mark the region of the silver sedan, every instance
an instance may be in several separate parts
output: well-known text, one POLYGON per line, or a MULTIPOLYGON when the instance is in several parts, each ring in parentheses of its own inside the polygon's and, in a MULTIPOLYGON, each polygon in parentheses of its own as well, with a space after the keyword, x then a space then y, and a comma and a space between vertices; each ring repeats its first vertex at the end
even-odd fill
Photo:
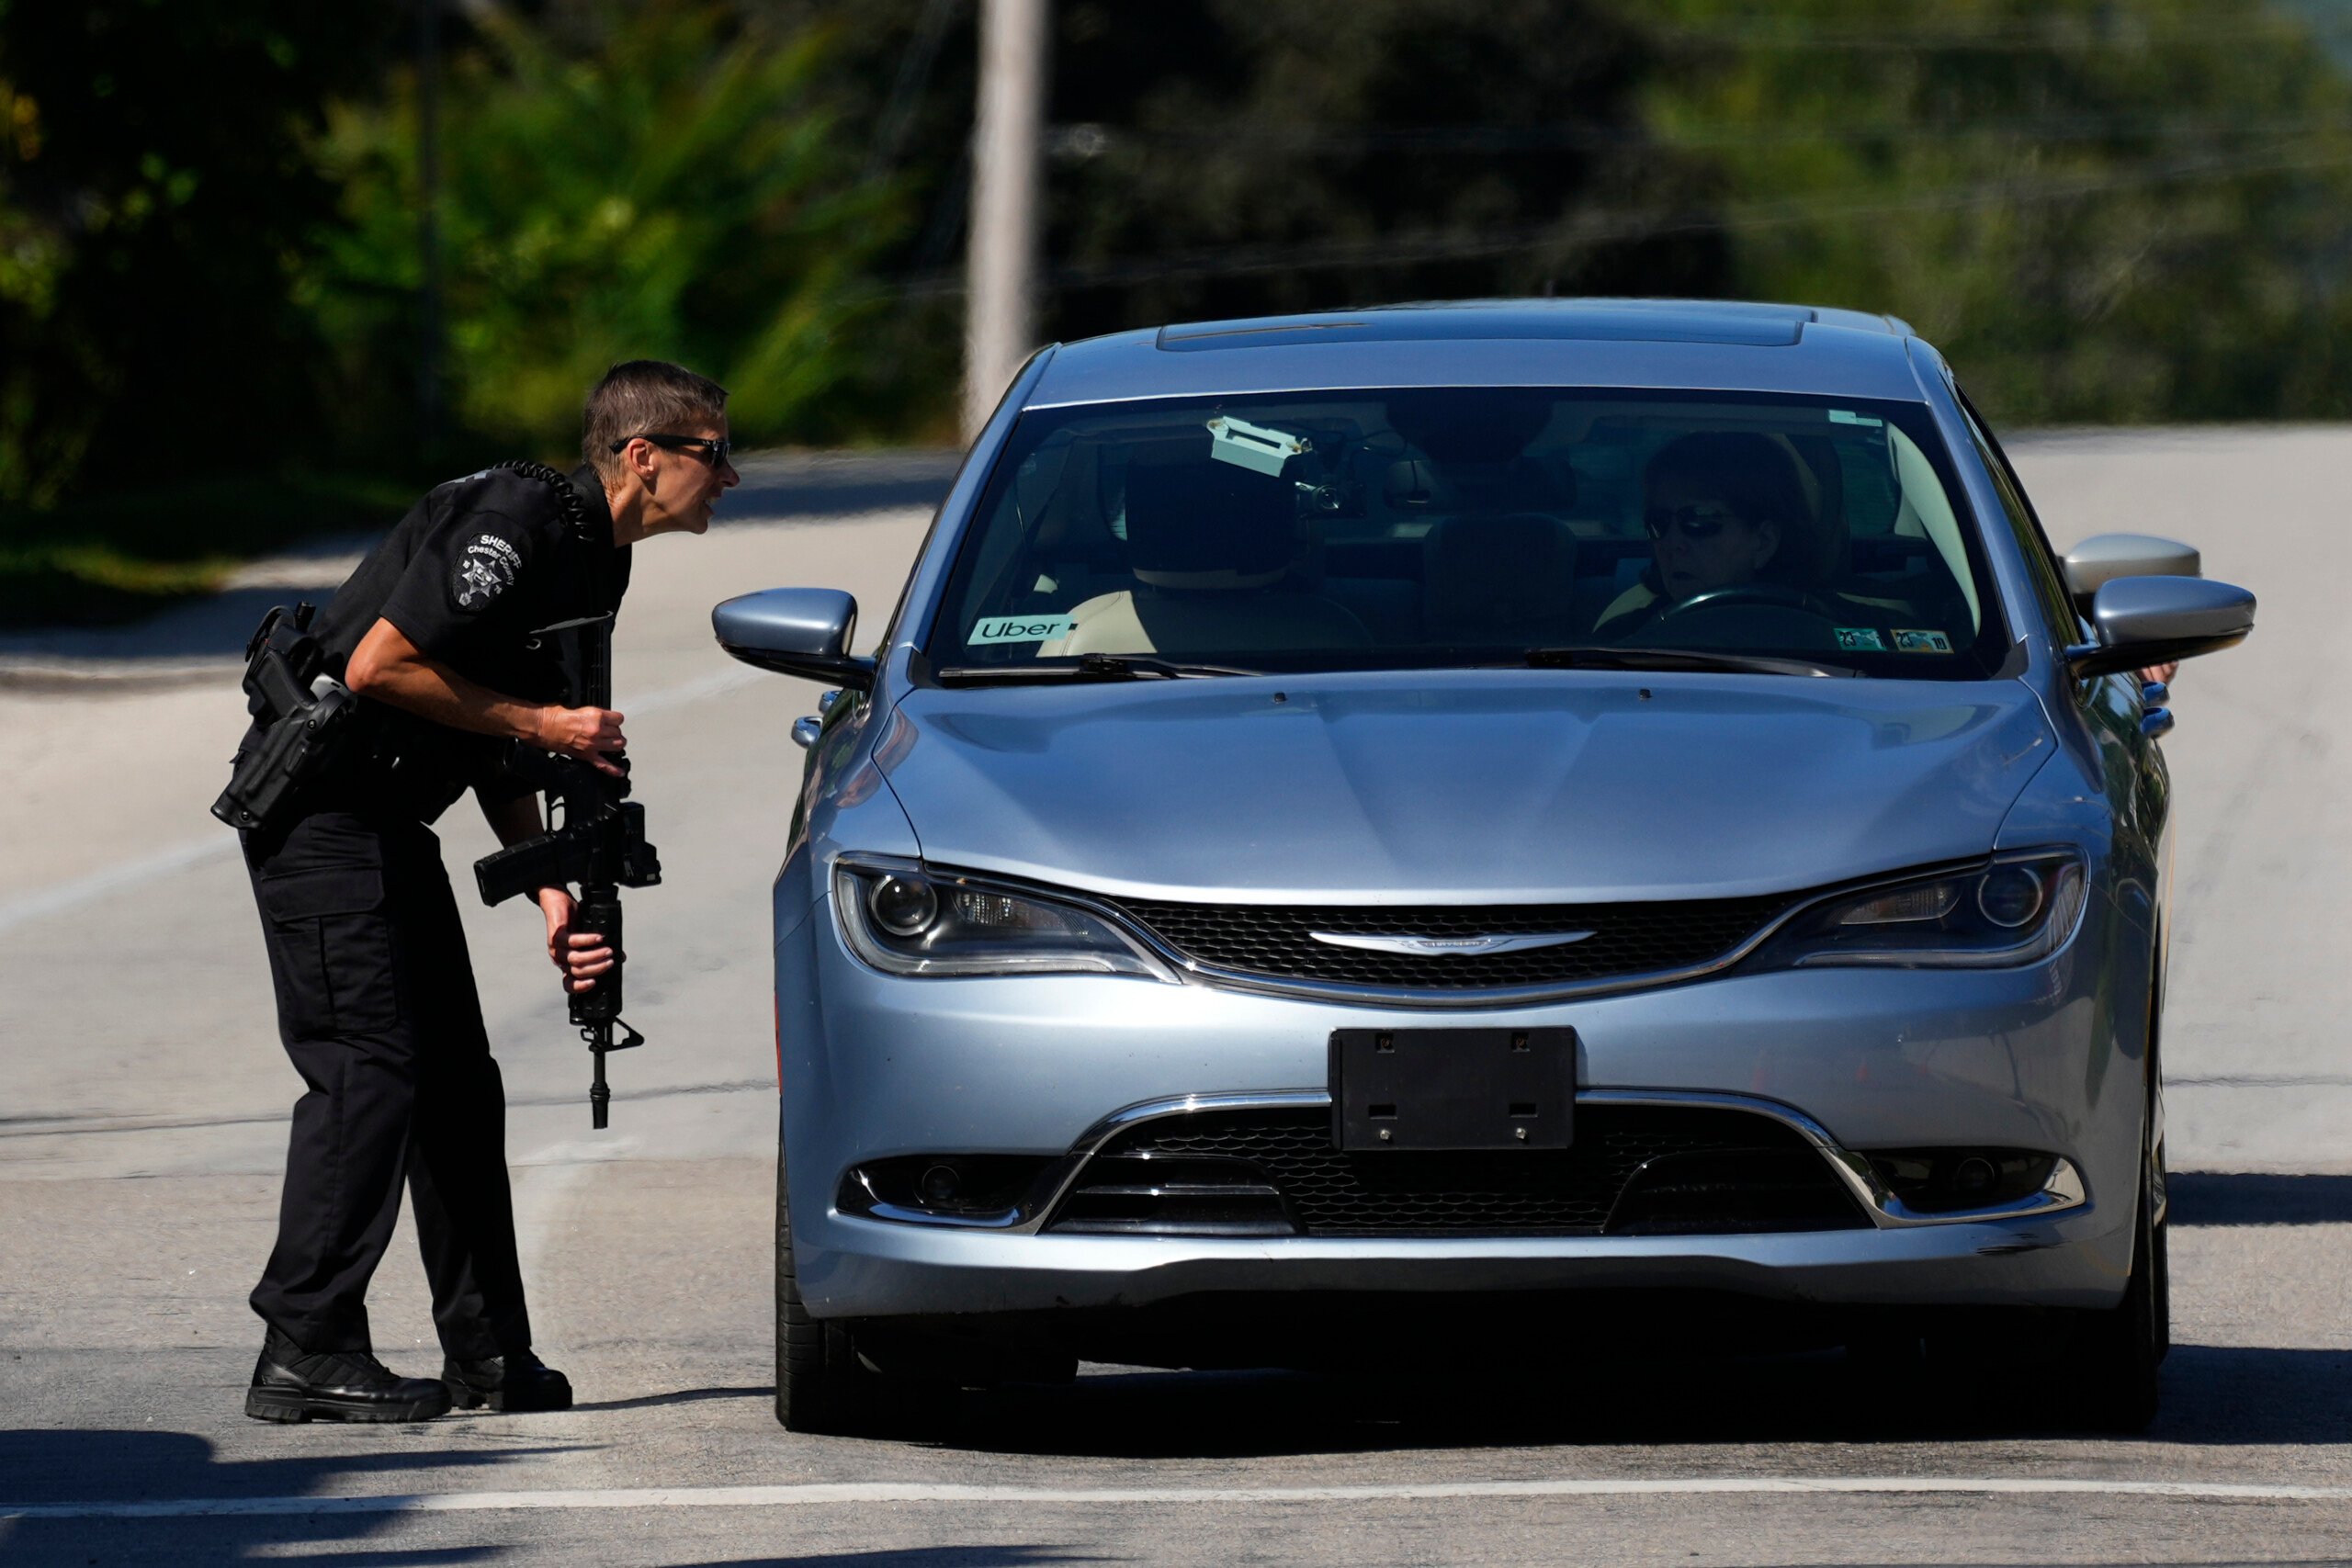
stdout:
POLYGON ((1345 1359, 1438 1314, 1571 1358, 1597 1334, 1699 1322, 1742 1335, 1792 1322, 1854 1342, 2047 1354, 2068 1412, 2126 1427, 2152 1415, 2166 1336, 2160 1042, 2169 865, 2163 692, 2142 673, 2246 636, 2251 596, 2201 579, 2187 546, 2111 536, 2057 558, 2000 448, 1937 354, 1896 320, 1792 306, 1543 299, 1166 327, 1045 349, 1023 368, 971 451, 880 639, 854 653, 854 603, 837 591, 779 588, 720 604, 716 633, 734 657, 840 688, 796 732, 811 751, 773 898, 781 1122, 776 1262, 778 1417, 798 1430, 854 1426, 892 1377, 971 1382, 1067 1374, 1076 1357, 1193 1367, 1345 1359))

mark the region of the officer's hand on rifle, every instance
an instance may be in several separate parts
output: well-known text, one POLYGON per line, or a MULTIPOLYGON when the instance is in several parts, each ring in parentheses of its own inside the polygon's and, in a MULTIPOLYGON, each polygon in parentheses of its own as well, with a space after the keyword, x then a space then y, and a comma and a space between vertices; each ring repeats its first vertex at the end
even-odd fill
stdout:
POLYGON ((540 890, 538 900, 548 925, 547 946, 548 956, 562 976, 563 988, 568 992, 582 992, 593 986, 597 976, 612 969, 616 956, 599 933, 575 931, 571 929, 576 906, 569 892, 561 887, 550 887, 540 890))
POLYGON ((627 743, 622 731, 623 715, 596 707, 567 708, 550 705, 539 710, 533 743, 548 751, 586 761, 607 774, 621 776, 624 771, 610 759, 625 752, 627 743))

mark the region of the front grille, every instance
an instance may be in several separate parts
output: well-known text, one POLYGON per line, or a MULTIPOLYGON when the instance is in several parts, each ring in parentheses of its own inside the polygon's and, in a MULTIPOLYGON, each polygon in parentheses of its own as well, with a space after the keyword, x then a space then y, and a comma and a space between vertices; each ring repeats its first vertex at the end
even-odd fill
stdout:
POLYGON ((1429 990, 1464 990, 1576 984, 1680 970, 1707 963, 1739 946, 1790 902, 1786 895, 1738 899, 1575 905, 1418 907, 1212 905, 1129 900, 1123 908, 1170 945, 1204 965, 1275 978, 1429 990), (1441 937, 1583 931, 1594 934, 1566 944, 1496 954, 1395 954, 1339 946, 1315 941, 1311 932, 1441 937))
POLYGON ((1114 1136, 1089 1163, 1048 1224, 1048 1230, 1216 1235, 1288 1233, 1312 1235, 1696 1234, 1863 1227, 1869 1222, 1817 1154, 1794 1131, 1766 1116, 1710 1108, 1579 1105, 1573 1145, 1564 1150, 1344 1152, 1334 1146, 1329 1111, 1283 1109, 1207 1111, 1149 1122, 1114 1136))

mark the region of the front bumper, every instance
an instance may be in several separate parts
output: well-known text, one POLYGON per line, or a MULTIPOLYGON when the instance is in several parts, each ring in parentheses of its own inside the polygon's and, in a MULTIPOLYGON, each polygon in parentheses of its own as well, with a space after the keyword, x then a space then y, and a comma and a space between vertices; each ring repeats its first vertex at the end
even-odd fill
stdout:
POLYGON ((812 1314, 847 1317, 1010 1313, 1145 1305, 1191 1295, 1228 1292, 1487 1292, 1635 1290, 1717 1291, 1791 1302, 1844 1305, 1976 1305, 2113 1306, 2125 1280, 2100 1215, 2080 1208, 2052 1218, 1916 1228, 1723 1236, 1523 1238, 1313 1238, 1221 1239, 1002 1235, 913 1227, 831 1214, 816 1245, 798 1243, 799 1286, 812 1314))
POLYGON ((777 945, 783 1113, 799 1288, 818 1316, 905 1316, 1144 1305, 1203 1292, 1553 1291, 1675 1288, 1839 1304, 2104 1306, 2119 1299, 2127 1274, 2143 1088, 2133 1020, 2111 1016, 2108 998, 2132 990, 2097 983, 2109 932, 2095 912, 2069 947, 2038 966, 1992 971, 1811 970, 1725 977, 1660 990, 1457 1015, 1464 1024, 1576 1029, 1580 1106, 1614 1098, 1672 1104, 1736 1104, 1802 1127, 1867 1205, 1870 1229, 1679 1236, 1071 1236, 1021 1224, 976 1229, 842 1213, 832 1203, 843 1172, 864 1161, 933 1151, 1062 1156, 1083 1152, 1115 1111, 1203 1094, 1304 1104, 1321 1100, 1332 1030, 1427 1025, 1430 1016, 1123 978, 899 979, 867 970, 844 950, 822 900, 777 945), (2042 1149, 2067 1162, 2047 1195, 2002 1218, 1912 1215, 1870 1187, 1865 1150, 1964 1145, 2042 1149))

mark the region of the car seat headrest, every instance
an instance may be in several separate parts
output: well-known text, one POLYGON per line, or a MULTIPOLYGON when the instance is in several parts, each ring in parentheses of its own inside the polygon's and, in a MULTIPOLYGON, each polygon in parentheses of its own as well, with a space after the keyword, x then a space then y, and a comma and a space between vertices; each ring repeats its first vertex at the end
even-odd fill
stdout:
POLYGON ((1137 580, 1160 588, 1204 590, 1265 587, 1279 580, 1290 568, 1300 542, 1295 486, 1288 481, 1204 457, 1132 465, 1125 479, 1125 514, 1129 563, 1137 580))
POLYGON ((1423 542, 1425 624, 1432 638, 1486 643, 1534 642, 1563 636, 1570 615, 1575 586, 1577 543, 1566 522, 1545 513, 1523 513, 1455 517, 1432 526, 1423 542))

